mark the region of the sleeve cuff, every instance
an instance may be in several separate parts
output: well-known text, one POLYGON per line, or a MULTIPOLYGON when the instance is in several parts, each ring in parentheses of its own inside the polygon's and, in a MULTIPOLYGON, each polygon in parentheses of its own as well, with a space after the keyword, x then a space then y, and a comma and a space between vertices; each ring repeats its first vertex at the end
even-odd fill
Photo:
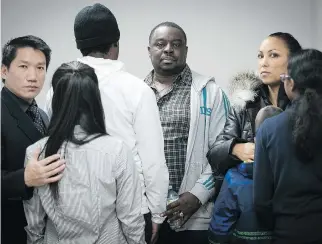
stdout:
POLYGON ((162 224, 166 218, 167 217, 161 217, 160 214, 152 214, 152 219, 151 217, 152 222, 158 224, 162 224))
POLYGON ((209 191, 201 184, 200 183, 196 183, 195 185, 189 192, 198 198, 202 205, 206 203, 209 199, 211 195, 209 191))

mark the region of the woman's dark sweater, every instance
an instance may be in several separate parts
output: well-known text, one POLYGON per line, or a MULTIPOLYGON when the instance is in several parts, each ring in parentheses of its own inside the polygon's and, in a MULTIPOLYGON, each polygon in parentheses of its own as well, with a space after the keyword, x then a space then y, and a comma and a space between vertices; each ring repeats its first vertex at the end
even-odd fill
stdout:
POLYGON ((254 172, 254 202, 261 224, 271 228, 278 243, 322 243, 322 145, 320 151, 313 161, 309 162, 300 162, 296 156, 294 144, 292 142, 292 128, 290 125, 290 108, 281 114, 265 121, 259 130, 256 139, 255 161, 254 172))

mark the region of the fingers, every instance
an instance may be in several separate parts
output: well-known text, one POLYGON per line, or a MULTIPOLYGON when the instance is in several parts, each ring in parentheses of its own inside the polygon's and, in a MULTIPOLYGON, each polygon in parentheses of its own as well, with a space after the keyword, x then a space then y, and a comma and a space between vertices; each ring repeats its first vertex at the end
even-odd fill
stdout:
POLYGON ((166 216, 168 217, 172 217, 173 214, 179 211, 181 211, 180 204, 178 204, 177 207, 173 208, 172 208, 161 214, 162 217, 166 216))
POLYGON ((172 222, 176 220, 180 220, 178 219, 182 220, 184 218, 179 215, 179 211, 175 213, 171 216, 170 217, 169 219, 168 217, 168 222, 172 222))
POLYGON ((60 159, 60 155, 59 154, 56 154, 52 155, 38 162, 42 165, 45 166, 51 163, 60 159))
POLYGON ((52 177, 48 178, 45 180, 45 184, 48 184, 59 181, 63 176, 63 174, 59 174, 59 175, 52 177))
POLYGON ((56 175, 57 174, 62 173, 62 172, 65 168, 65 164, 63 164, 59 166, 50 171, 45 174, 45 178, 49 178, 56 175))
POLYGON ((180 204, 180 203, 179 199, 167 205, 167 210, 171 210, 170 209, 178 207, 180 204))
POLYGON ((246 143, 245 146, 245 151, 254 151, 255 149, 255 144, 253 143, 246 143))
POLYGON ((65 165, 65 161, 66 160, 63 159, 59 160, 48 165, 44 167, 44 171, 47 172, 49 172, 61 166, 61 165, 65 165))
POLYGON ((252 155, 250 155, 250 160, 253 161, 254 161, 254 154, 252 155))
POLYGON ((181 227, 188 221, 191 216, 187 215, 185 215, 181 222, 181 227))

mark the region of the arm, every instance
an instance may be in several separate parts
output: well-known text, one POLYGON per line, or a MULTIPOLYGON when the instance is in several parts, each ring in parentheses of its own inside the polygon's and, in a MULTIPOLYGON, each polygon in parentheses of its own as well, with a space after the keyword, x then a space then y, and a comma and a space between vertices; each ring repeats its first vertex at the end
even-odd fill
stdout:
MULTIPOLYGON (((208 141, 209 141, 208 145, 212 145, 216 139, 216 138, 224 126, 226 120, 226 116, 229 105, 228 99, 224 93, 221 89, 217 87, 218 90, 215 98, 213 107, 210 118, 209 127, 208 141)), ((214 180, 213 172, 209 163, 207 165, 204 169, 195 185, 190 192, 198 198, 203 205, 213 196, 214 192, 215 178, 214 180)), ((208 148, 205 150, 208 151, 208 148)))
POLYGON ((42 206, 40 198, 37 192, 37 188, 36 190, 35 188, 33 196, 30 200, 24 201, 23 202, 24 209, 27 222, 27 226, 25 228, 27 235, 27 244, 43 244, 44 242, 44 238, 46 222, 46 214, 42 206))
POLYGON ((226 177, 230 174, 230 170, 226 175, 218 197, 215 202, 214 210, 213 215, 210 226, 211 231, 211 235, 210 239, 216 243, 229 243, 230 239, 231 239, 232 233, 235 228, 235 226, 240 214, 238 207, 237 199, 229 185, 226 177))
MULTIPOLYGON (((23 201, 23 205, 27 222, 27 226, 25 228, 27 235, 27 244, 42 244, 44 241, 45 228, 46 222, 45 217, 46 219, 46 214, 42 206, 40 198, 38 194, 38 190, 36 187, 33 191, 33 197, 29 200, 23 201)), ((39 144, 35 144, 35 146, 31 146, 26 149, 25 163, 23 164, 26 166, 32 156, 33 152, 38 145, 39 144)))
POLYGON ((24 168, 16 171, 8 171, 2 170, 1 173, 1 182, 2 188, 1 186, 3 196, 5 199, 12 200, 23 200, 30 199, 32 196, 32 192, 33 188, 30 188, 25 185, 24 176, 24 168))
POLYGON ((255 154, 254 175, 254 203, 255 209, 259 218, 259 223, 264 224, 263 228, 268 229, 272 228, 272 200, 274 192, 274 186, 272 170, 266 147, 266 130, 265 121, 262 126, 257 133, 256 140, 255 154))
MULTIPOLYGON (((2 169, 1 170, 1 185, 2 197, 6 199, 13 200, 23 200, 28 199, 32 196, 33 188, 30 188, 25 185, 25 181, 24 177, 25 169, 23 168, 15 171, 9 171, 2 169)), ((1 146, 1 166, 10 164, 10 162, 5 162, 6 146, 5 142, 7 141, 2 137, 1 146)))
POLYGON ((134 125, 137 141, 137 146, 140 158, 141 158, 148 206, 152 214, 152 221, 159 224, 163 222, 164 219, 157 216, 166 210, 166 203, 169 181, 169 173, 165 162, 163 133, 160 120, 158 107, 157 107, 155 95, 151 89, 147 87, 145 94, 141 98, 140 103, 136 112, 134 125))
POLYGON ((127 149, 124 144, 121 151, 116 160, 117 165, 116 172, 116 190, 117 194, 116 201, 116 211, 118 219, 121 223, 123 232, 129 244, 141 244, 145 243, 144 236, 144 226, 145 224, 143 216, 141 212, 141 193, 142 195, 138 172, 133 161, 133 156, 129 149, 127 149))
POLYGON ((213 144, 208 144, 210 145, 210 149, 207 155, 208 160, 212 168, 216 173, 220 174, 225 175, 228 169, 234 167, 241 161, 235 157, 231 154, 233 146, 237 143, 246 142, 246 141, 240 138, 241 134, 240 122, 238 117, 240 116, 232 107, 228 114, 227 120, 223 129, 213 144))

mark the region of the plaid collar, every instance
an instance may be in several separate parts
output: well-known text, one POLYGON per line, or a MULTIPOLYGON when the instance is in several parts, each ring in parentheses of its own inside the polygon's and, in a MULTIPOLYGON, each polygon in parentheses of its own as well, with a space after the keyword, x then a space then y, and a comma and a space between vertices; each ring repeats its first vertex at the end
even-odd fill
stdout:
MULTIPOLYGON (((191 85, 192 83, 192 74, 190 69, 188 65, 186 63, 186 65, 182 71, 175 79, 174 83, 177 82, 182 81, 187 85, 191 85)), ((154 70, 152 70, 147 76, 144 80, 147 85, 152 86, 153 84, 153 80, 154 70)))

